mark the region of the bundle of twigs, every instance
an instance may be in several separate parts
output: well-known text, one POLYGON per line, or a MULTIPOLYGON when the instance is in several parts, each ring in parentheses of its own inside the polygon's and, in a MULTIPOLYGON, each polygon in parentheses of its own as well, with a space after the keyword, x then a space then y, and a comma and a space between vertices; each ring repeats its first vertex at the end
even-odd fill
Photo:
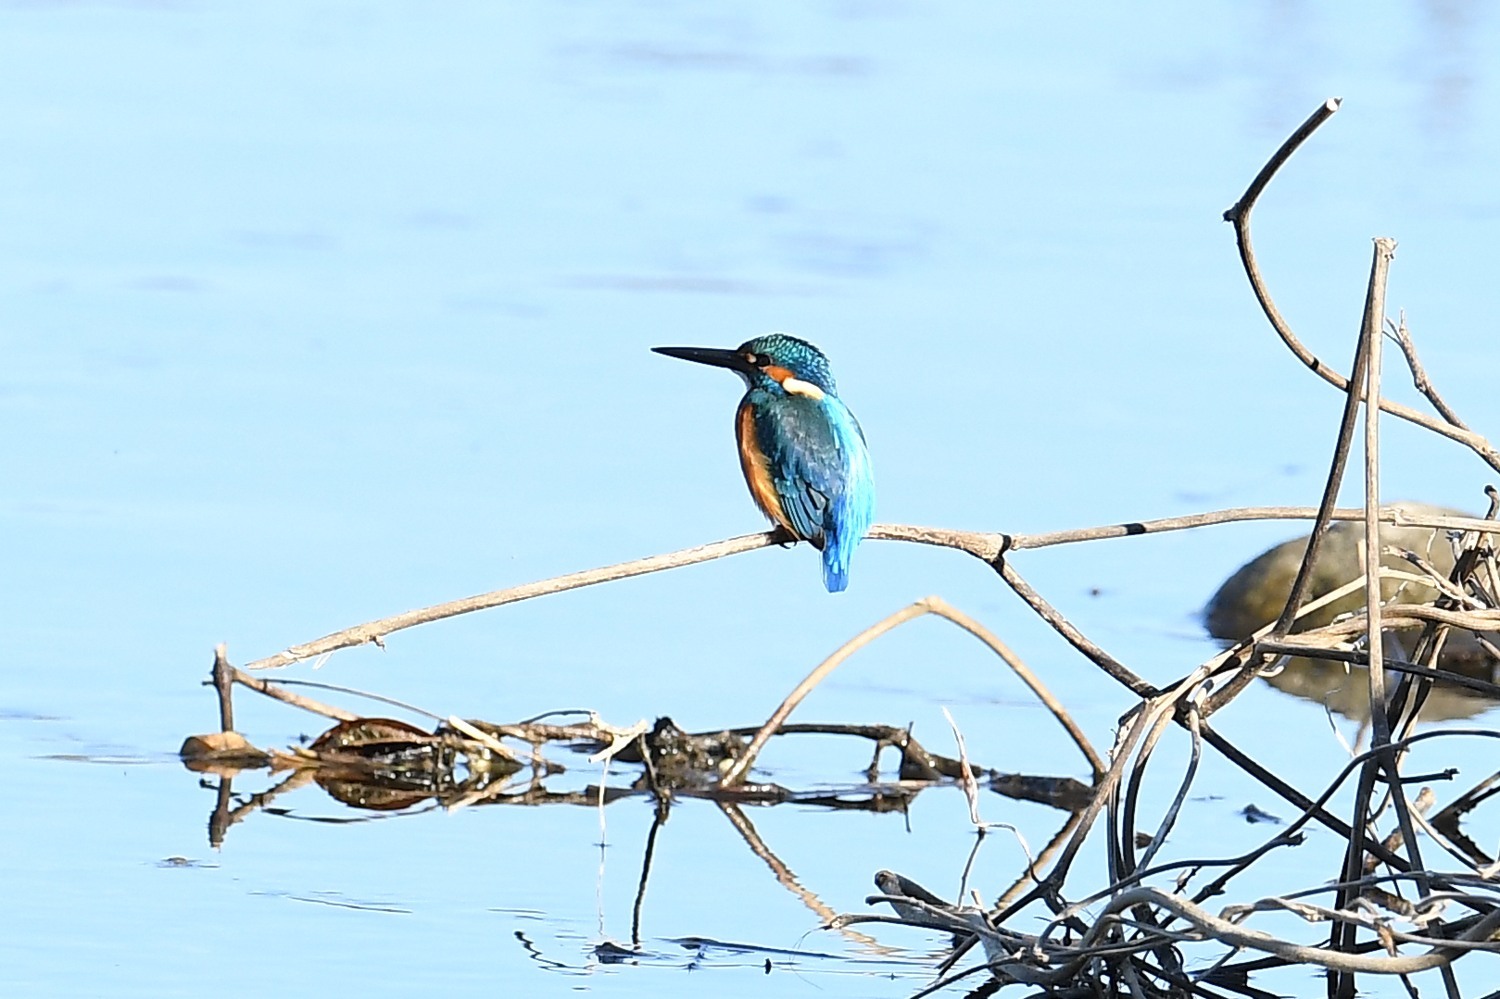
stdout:
POLYGON ((959 934, 983 947, 987 961, 922 993, 984 968, 1000 982, 1076 988, 1089 995, 1223 995, 1215 985, 1243 994, 1264 995, 1247 981, 1251 971, 1298 963, 1327 969, 1329 996, 1353 998, 1360 973, 1406 976, 1436 968, 1450 997, 1460 995, 1451 963, 1475 950, 1500 951, 1499 866, 1464 837, 1451 834, 1458 817, 1489 792, 1499 773, 1457 796, 1429 822, 1423 816, 1435 799, 1429 787, 1412 801, 1407 785, 1453 774, 1411 776, 1401 768, 1413 744, 1432 739, 1500 738, 1494 729, 1459 729, 1414 733, 1417 714, 1434 680, 1445 679, 1500 699, 1497 685, 1437 669, 1439 654, 1451 631, 1466 630, 1481 644, 1500 626, 1500 578, 1493 545, 1497 496, 1493 489, 1487 519, 1408 517, 1398 508, 1381 508, 1379 491, 1379 412, 1390 412, 1467 446, 1499 471, 1495 448, 1465 425, 1436 392, 1421 365, 1407 328, 1384 321, 1385 284, 1395 242, 1376 238, 1365 310, 1351 375, 1344 378, 1306 349, 1283 320, 1261 279, 1250 240, 1250 210, 1275 171, 1339 106, 1329 100, 1290 137, 1225 217, 1234 224, 1244 265, 1258 299, 1279 336, 1307 366, 1347 395, 1323 499, 1291 593, 1278 620, 1164 688, 1154 689, 1054 619, 1044 603, 1017 590, 1099 667, 1142 697, 1123 718, 1109 768, 1060 857, 1044 872, 1034 866, 1030 887, 992 909, 948 905, 893 875, 870 901, 892 903, 896 916, 847 916, 843 922, 888 921, 942 928, 959 934), (1241 751, 1209 724, 1257 675, 1292 655, 1366 666, 1372 747, 1352 760, 1334 782, 1312 799, 1241 751), (1157 863, 1157 857, 1192 786, 1204 741, 1302 812, 1292 823, 1243 856, 1157 863), (1202 905, 1277 848, 1296 844, 1308 823, 1321 824, 1346 841, 1342 868, 1328 884, 1227 906, 1215 915, 1202 905), (1361 410, 1364 460, 1364 575, 1310 603, 1307 589, 1357 431, 1361 410), (1191 739, 1190 764, 1155 832, 1137 842, 1139 796, 1153 750, 1172 725, 1186 729, 1191 739), (1402 552, 1413 571, 1382 567, 1381 524, 1421 523, 1448 529, 1457 550, 1454 570, 1443 576, 1416 553, 1402 552), (1380 398, 1381 344, 1388 324, 1420 389, 1439 413, 1436 418, 1380 398), (1077 851, 1100 815, 1104 815, 1110 883, 1084 898, 1066 899, 1062 887, 1077 851), (1252 915, 1284 911, 1330 927, 1325 941, 1311 945, 1247 927, 1252 915), (1290 638, 1299 617, 1359 589, 1365 592, 1364 610, 1290 638), (1426 603, 1385 603, 1379 583, 1386 577, 1423 583, 1433 596, 1426 603), (1030 937, 1007 929, 1013 917, 1038 900, 1054 914, 1042 933, 1030 937), (1207 942, 1224 945, 1210 968, 1189 973, 1182 953, 1186 944, 1207 942), (1397 658, 1386 654, 1389 629, 1419 627, 1413 654, 1397 658), (1349 819, 1331 814, 1326 805, 1351 777, 1357 785, 1349 819), (1443 848, 1442 866, 1423 858, 1418 832, 1443 848), (1220 873, 1189 893, 1189 885, 1208 870, 1220 873), (1376 834, 1383 815, 1394 828, 1383 839, 1376 834), (1257 958, 1230 963, 1247 950, 1257 958))

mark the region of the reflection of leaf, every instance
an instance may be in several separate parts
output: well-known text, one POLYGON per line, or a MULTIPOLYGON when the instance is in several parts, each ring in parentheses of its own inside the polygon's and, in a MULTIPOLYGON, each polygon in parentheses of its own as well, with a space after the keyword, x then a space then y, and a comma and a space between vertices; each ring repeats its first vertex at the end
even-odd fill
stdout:
POLYGON ((378 783, 358 780, 341 780, 319 775, 315 777, 316 783, 333 798, 349 806, 377 811, 398 811, 423 802, 432 796, 432 789, 415 787, 406 788, 395 785, 387 778, 378 783))

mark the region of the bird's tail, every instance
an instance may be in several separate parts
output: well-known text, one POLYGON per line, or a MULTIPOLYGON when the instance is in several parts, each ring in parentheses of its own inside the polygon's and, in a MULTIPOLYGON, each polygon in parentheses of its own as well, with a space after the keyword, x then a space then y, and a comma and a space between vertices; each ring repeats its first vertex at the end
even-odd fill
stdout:
POLYGON ((824 566, 824 579, 826 589, 831 593, 844 591, 848 584, 848 568, 847 561, 841 564, 834 561, 830 554, 832 549, 825 549, 824 566))
POLYGON ((832 534, 826 538, 822 550, 825 588, 831 593, 844 591, 848 586, 850 561, 854 550, 863 534, 863 530, 851 536, 848 532, 832 534))
POLYGON ((856 424, 850 415, 849 420, 855 432, 850 438, 848 452, 848 483, 827 509, 824 522, 824 543, 822 547, 825 587, 830 592, 841 592, 847 588, 849 568, 853 553, 873 521, 873 480, 870 473, 869 460, 856 424))

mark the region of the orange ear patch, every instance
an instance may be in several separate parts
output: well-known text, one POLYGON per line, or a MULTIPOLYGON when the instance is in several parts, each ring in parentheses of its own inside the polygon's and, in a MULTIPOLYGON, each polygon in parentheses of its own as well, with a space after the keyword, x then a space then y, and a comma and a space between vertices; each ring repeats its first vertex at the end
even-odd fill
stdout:
POLYGON ((786 392, 796 395, 803 395, 816 400, 821 400, 825 393, 817 386, 796 377, 790 369, 776 365, 767 365, 762 370, 779 384, 786 392))

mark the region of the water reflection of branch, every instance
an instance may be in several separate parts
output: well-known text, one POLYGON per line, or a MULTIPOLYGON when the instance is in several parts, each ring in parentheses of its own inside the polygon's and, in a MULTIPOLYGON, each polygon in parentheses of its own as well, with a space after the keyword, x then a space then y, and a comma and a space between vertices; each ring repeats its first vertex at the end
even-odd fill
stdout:
POLYGON ((209 843, 214 848, 221 847, 230 828, 248 817, 252 813, 265 807, 281 795, 304 786, 313 781, 313 776, 310 772, 301 771, 293 773, 273 787, 263 792, 251 795, 239 806, 233 808, 232 775, 221 775, 216 791, 216 801, 209 820, 209 843))
POLYGON ((995 901, 992 908, 1000 909, 1008 906, 1028 887, 1036 885, 1040 881, 1039 871, 1048 864, 1061 848, 1064 843, 1074 834, 1085 816, 1082 809, 1072 811, 1067 820, 1052 837, 1035 858, 1028 863, 1024 872, 995 901))
MULTIPOLYGON (((719 801, 718 806, 744 840, 751 851, 769 867, 778 882, 798 898, 826 924, 834 921, 839 914, 819 898, 815 893, 801 885, 792 871, 765 843, 743 811, 733 803, 719 801)), ((883 954, 899 953, 898 949, 884 945, 868 935, 840 927, 840 932, 846 937, 872 952, 883 954)))
POLYGON ((514 938, 520 943, 527 956, 545 969, 571 973, 580 973, 586 970, 585 968, 576 968, 565 963, 548 957, 521 931, 517 930, 513 934, 514 938))
POLYGON ((641 872, 632 911, 632 924, 631 934, 632 946, 638 950, 641 946, 641 917, 646 889, 652 865, 658 833, 666 821, 670 810, 670 798, 659 795, 656 800, 656 808, 644 847, 641 872))

